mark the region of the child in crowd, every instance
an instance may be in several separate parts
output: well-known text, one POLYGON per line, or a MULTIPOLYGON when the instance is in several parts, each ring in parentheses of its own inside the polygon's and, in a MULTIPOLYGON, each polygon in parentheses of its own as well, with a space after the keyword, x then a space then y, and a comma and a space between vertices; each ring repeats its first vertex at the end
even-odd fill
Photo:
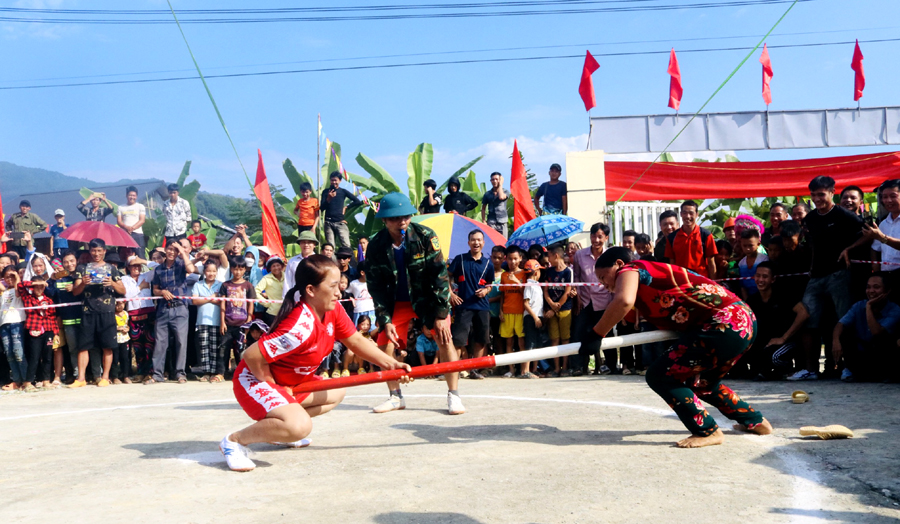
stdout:
POLYGON ((264 334, 268 332, 269 328, 267 323, 260 319, 255 319, 248 323, 241 326, 241 337, 239 341, 242 347, 247 347, 258 341, 264 334))
MULTIPOLYGON (((47 388, 51 387, 51 378, 53 359, 53 339, 59 332, 56 315, 54 307, 44 309, 30 309, 25 312, 26 316, 24 329, 26 333, 28 351, 26 355, 27 371, 24 381, 26 390, 37 380, 42 380, 42 387, 47 388), (37 372, 39 367, 41 372, 39 377, 37 372)), ((33 280, 19 283, 16 287, 16 291, 24 306, 30 308, 54 304, 51 298, 44 294, 47 288, 47 283, 42 275, 33 275, 33 280)), ((53 386, 62 385, 57 377, 53 382, 53 386)), ((105 375, 104 379, 108 379, 108 371, 105 375)))
POLYGON ((438 351, 437 345, 433 337, 433 331, 426 328, 424 328, 422 334, 420 334, 416 340, 415 347, 419 362, 421 366, 436 364, 439 362, 438 351))
MULTIPOLYGON (((560 245, 556 245, 549 250, 549 260, 550 266, 546 271, 545 282, 564 285, 552 286, 543 288, 546 321, 550 345, 568 344, 571 338, 572 312, 574 301, 570 294, 573 287, 565 284, 571 284, 574 280, 574 274, 571 268, 566 266, 564 258, 565 249, 560 245)), ((568 357, 556 357, 554 361, 554 371, 551 376, 557 377, 568 373, 568 357)))
POLYGON ((64 359, 68 355, 69 364, 67 368, 72 373, 67 373, 66 384, 71 384, 74 380, 80 341, 81 309, 81 297, 73 294, 75 277, 73 275, 77 267, 77 258, 74 252, 66 251, 62 258, 63 271, 55 271, 51 284, 55 289, 56 300, 61 304, 76 302, 79 304, 58 308, 56 310, 57 316, 60 320, 65 344, 63 348, 64 359))
POLYGON ((340 304, 344 307, 344 311, 346 311, 348 317, 353 318, 353 296, 347 289, 350 285, 350 278, 345 274, 341 272, 341 282, 339 288, 341 292, 341 300, 340 304))
POLYGON ((61 237, 61 233, 65 231, 70 225, 65 221, 65 212, 61 209, 56 209, 55 214, 56 224, 50 226, 49 231, 51 236, 50 241, 50 250, 53 256, 61 258, 68 249, 68 240, 61 237))
MULTIPOLYGON (((516 246, 512 246, 507 249, 506 261, 509 270, 501 275, 501 284, 505 285, 500 289, 503 296, 500 317, 500 336, 506 340, 506 353, 512 353, 516 342, 516 338, 524 336, 523 314, 524 310, 524 301, 523 286, 508 284, 523 284, 526 280, 525 272, 520 269, 523 256, 523 250, 516 246)), ((504 375, 504 378, 511 378, 515 375, 513 365, 504 375)))
POLYGON ((300 185, 300 197, 295 205, 294 212, 297 216, 298 224, 298 233, 311 230, 315 231, 319 218, 319 203, 318 199, 312 197, 312 187, 310 183, 305 182, 300 185))
POLYGON ((493 266, 493 273, 492 286, 487 296, 489 304, 490 312, 491 345, 489 354, 500 354, 502 346, 502 339, 499 332, 500 326, 500 312, 502 297, 501 288, 496 285, 501 283, 501 277, 503 273, 502 265, 505 260, 506 254, 506 248, 502 246, 494 246, 491 251, 491 262, 493 266))
MULTIPOLYGON (((364 365, 364 360, 348 348, 344 350, 343 359, 343 369, 341 373, 341 377, 348 377, 351 373, 351 367, 355 364, 357 367, 357 374, 361 375, 366 373, 364 365)), ((367 316, 361 316, 358 320, 356 325, 359 333, 365 338, 371 340, 371 319, 367 316)))
POLYGON ((653 253, 653 244, 649 235, 640 232, 635 238, 635 249, 641 260, 650 261, 652 262, 657 260, 653 253))
POLYGON ((224 374, 216 374, 217 368, 221 327, 221 308, 216 297, 220 295, 222 283, 216 280, 218 270, 217 263, 213 260, 209 260, 203 267, 204 279, 193 286, 192 294, 195 298, 191 301, 197 307, 196 334, 199 351, 199 367, 198 372, 200 382, 208 382, 216 383, 224 381, 224 374))
MULTIPOLYGON (((523 303, 525 314, 523 319, 524 337, 524 350, 530 350, 541 345, 544 331, 542 319, 544 311, 543 292, 540 286, 538 286, 541 270, 540 262, 536 260, 530 260, 525 263, 524 271, 527 276, 527 283, 532 285, 524 286, 523 295, 523 303)), ((526 362, 521 365, 519 378, 528 379, 539 378, 536 374, 531 372, 531 362, 526 362)))
POLYGON ((740 237, 740 243, 744 256, 738 263, 739 276, 746 279, 740 281, 741 285, 741 295, 745 302, 750 295, 757 293, 758 289, 753 278, 756 272, 756 267, 760 263, 768 260, 768 256, 758 252, 760 245, 760 234, 759 230, 752 228, 741 230, 740 237))
POLYGON ((117 371, 112 380, 112 384, 132 383, 130 377, 132 370, 132 357, 131 353, 129 329, 129 315, 126 309, 126 303, 123 301, 116 301, 116 338, 118 347, 114 353, 114 359, 113 366, 117 371))
POLYGON ((20 280, 18 272, 14 265, 10 265, 3 269, 3 276, 7 289, 0 296, 0 337, 11 371, 12 383, 2 386, 4 391, 23 389, 27 391, 35 391, 34 387, 30 382, 26 382, 27 366, 23 344, 23 327, 25 319, 25 312, 20 309, 24 307, 22 299, 18 296, 17 287, 20 280))
POLYGON ((229 366, 229 362, 232 352, 236 363, 240 361, 243 348, 240 342, 241 328, 250 318, 250 312, 253 307, 251 303, 241 299, 257 299, 253 284, 243 278, 248 270, 244 256, 237 255, 230 257, 229 264, 232 275, 231 281, 223 282, 219 291, 219 296, 229 299, 240 299, 238 300, 225 300, 224 306, 220 308, 220 332, 222 339, 217 352, 216 375, 224 375, 229 366))
POLYGON ((193 220, 191 224, 191 234, 187 236, 187 238, 191 246, 191 251, 195 252, 205 247, 207 242, 207 238, 201 231, 201 222, 198 220, 193 220))
POLYGON ((627 230, 623 232, 621 246, 625 248, 634 253, 636 252, 636 247, 637 233, 633 230, 627 230))
POLYGON ((347 289, 353 300, 353 311, 351 317, 357 325, 361 317, 365 316, 370 319, 370 328, 374 321, 375 316, 374 307, 374 301, 368 291, 366 277, 366 263, 363 261, 358 264, 357 269, 359 275, 358 279, 352 281, 347 289))

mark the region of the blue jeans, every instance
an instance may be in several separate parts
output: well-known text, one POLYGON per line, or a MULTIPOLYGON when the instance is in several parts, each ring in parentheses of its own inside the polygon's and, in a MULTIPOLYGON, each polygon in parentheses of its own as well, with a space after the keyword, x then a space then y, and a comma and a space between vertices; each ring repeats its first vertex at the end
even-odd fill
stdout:
POLYGON ((0 326, 0 335, 5 353, 11 369, 11 374, 13 382, 20 384, 25 380, 27 373, 27 362, 24 355, 23 342, 23 323, 9 323, 0 326))
POLYGON ((802 301, 810 316, 806 323, 806 328, 811 329, 818 328, 820 319, 823 313, 823 308, 826 300, 832 301, 838 319, 842 318, 852 306, 852 301, 850 293, 850 270, 845 269, 823 277, 809 279, 802 301))

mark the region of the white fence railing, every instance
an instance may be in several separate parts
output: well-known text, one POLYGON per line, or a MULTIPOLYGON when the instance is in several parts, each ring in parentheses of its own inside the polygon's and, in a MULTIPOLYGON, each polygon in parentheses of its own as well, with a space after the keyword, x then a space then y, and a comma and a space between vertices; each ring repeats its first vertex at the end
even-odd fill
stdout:
POLYGON ((607 212, 609 224, 611 230, 610 241, 611 245, 621 245, 622 236, 624 231, 631 230, 649 235, 654 243, 659 232, 659 216, 663 211, 670 210, 678 211, 677 204, 641 202, 618 202, 609 207, 607 212))

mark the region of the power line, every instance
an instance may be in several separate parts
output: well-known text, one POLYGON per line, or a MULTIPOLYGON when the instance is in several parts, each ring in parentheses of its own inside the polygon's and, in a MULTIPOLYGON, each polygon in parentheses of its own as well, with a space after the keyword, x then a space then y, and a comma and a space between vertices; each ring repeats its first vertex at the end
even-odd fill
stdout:
MULTIPOLYGON (((434 56, 460 54, 570 48, 587 48, 599 46, 629 45, 638 44, 669 43, 757 38, 763 35, 730 35, 726 36, 667 39, 643 40, 546 45, 462 50, 437 51, 414 53, 373 55, 352 57, 325 58, 317 59, 222 66, 203 68, 207 70, 214 70, 272 66, 299 64, 338 62, 395 58, 404 58, 424 56, 434 56)), ((5 80, 10 83, 117 77, 186 72, 195 70, 188 68, 183 69, 175 69, 102 74, 59 77, 48 77, 13 80, 5 80)), ((900 26, 884 26, 878 27, 782 33, 776 33, 770 36, 803 36, 840 33, 855 33, 871 31, 896 29, 900 26)))
MULTIPOLYGON (((217 78, 233 78, 344 71, 352 71, 378 69, 388 69, 445 65, 463 65, 485 63, 494 63, 584 58, 583 54, 565 55, 475 59, 408 63, 382 64, 320 68, 222 74, 216 75, 205 75, 206 79, 217 78)), ((74 83, 19 86, 0 86, 0 90, 19 90, 49 88, 94 86, 151 83, 196 80, 196 76, 175 77, 74 83)), ((769 49, 803 48, 852 44, 856 41, 842 41, 799 44, 769 45, 769 49)), ((655 51, 599 53, 592 54, 596 57, 616 57, 669 54, 669 50, 655 51)), ((679 54, 733 51, 745 51, 753 48, 745 46, 741 47, 694 49, 678 50, 679 54)), ((900 41, 900 38, 861 40, 860 43, 883 43, 900 41)))
MULTIPOLYGON (((288 22, 334 22, 456 18, 472 18, 550 15, 584 14, 686 10, 784 4, 794 0, 736 0, 728 2, 709 2, 689 4, 636 5, 612 7, 589 7, 558 9, 546 9, 510 10, 479 12, 394 13, 388 14, 363 14, 308 16, 264 16, 236 18, 232 17, 190 18, 183 19, 182 23, 207 24, 232 24, 288 22)), ((0 22, 15 23, 125 25, 172 24, 172 20, 167 18, 29 18, 10 16, 0 16, 0 22)), ((522 4, 527 7, 538 5, 551 5, 555 7, 559 2, 544 1, 539 3, 509 2, 501 7, 514 7, 510 4, 522 4)), ((442 9, 459 8, 459 6, 443 4, 444 7, 413 7, 417 9, 442 9)), ((596 1, 568 1, 563 3, 576 5, 603 3, 596 1)), ((401 10, 404 6, 381 6, 381 10, 401 10)), ((619 0, 615 3, 625 2, 654 1, 656 0, 619 0)), ((481 4, 485 7, 496 7, 499 3, 481 4)), ((363 7, 356 7, 357 11, 370 11, 363 7)), ((816 0, 797 0, 801 2, 810 2, 816 0)))

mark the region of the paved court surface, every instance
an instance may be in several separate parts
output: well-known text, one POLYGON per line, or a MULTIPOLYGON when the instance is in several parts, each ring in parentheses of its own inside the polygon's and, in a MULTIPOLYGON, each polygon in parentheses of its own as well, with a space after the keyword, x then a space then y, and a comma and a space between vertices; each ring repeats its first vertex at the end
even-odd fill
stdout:
MULTIPOLYGON (((498 378, 460 383, 468 414, 448 417, 443 382, 422 379, 407 387, 407 410, 376 416, 369 409, 386 397, 383 384, 354 388, 339 408, 315 421, 312 447, 286 451, 267 445, 253 446, 257 470, 245 474, 228 471, 216 445, 225 434, 250 422, 233 400, 230 383, 87 388, 0 396, 0 438, 4 467, 0 472, 0 522, 226 522, 523 523, 664 522, 668 523, 897 522, 900 517, 900 412, 896 408, 900 386, 876 384, 732 382, 733 387, 767 415, 777 433, 766 438, 728 432, 725 445, 697 450, 675 449, 671 443, 687 435, 681 425, 638 376, 529 380, 498 378), (799 438, 797 430, 801 425, 842 423, 857 431, 855 440, 822 441, 799 438), (794 385, 810 391, 812 402, 794 406, 789 399, 794 385)), ((728 421, 713 410, 723 429, 728 421)))

